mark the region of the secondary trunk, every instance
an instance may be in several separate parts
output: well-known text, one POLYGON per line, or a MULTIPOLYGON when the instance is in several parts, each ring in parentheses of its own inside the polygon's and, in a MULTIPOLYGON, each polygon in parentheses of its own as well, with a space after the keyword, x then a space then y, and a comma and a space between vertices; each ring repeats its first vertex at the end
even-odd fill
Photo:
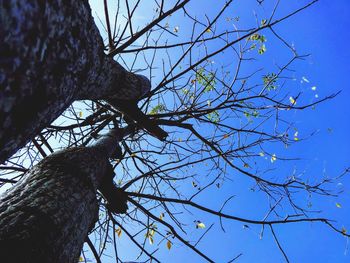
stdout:
POLYGON ((101 139, 92 147, 82 147, 69 149, 52 154, 35 166, 10 190, 0 196, 0 262, 22 262, 33 263, 44 262, 63 263, 77 262, 84 242, 89 231, 93 227, 98 215, 98 203, 96 197, 96 189, 100 189, 105 197, 111 198, 110 203, 114 213, 122 213, 126 211, 126 198, 120 190, 116 189, 112 182, 112 167, 107 160, 122 137, 122 130, 113 130, 106 136, 101 139))
POLYGON ((40 0, 0 0, 0 164, 22 147, 32 138, 61 114, 74 100, 83 99, 106 99, 116 97, 123 100, 138 99, 150 90, 150 84, 147 78, 128 72, 103 52, 104 48, 103 42, 92 17, 88 1, 40 0))

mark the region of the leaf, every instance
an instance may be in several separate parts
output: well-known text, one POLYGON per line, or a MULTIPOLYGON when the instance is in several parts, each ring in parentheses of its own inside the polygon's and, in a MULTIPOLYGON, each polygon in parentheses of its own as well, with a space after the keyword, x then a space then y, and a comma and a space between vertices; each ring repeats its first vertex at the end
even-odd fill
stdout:
POLYGON ((220 120, 220 116, 217 110, 214 111, 207 114, 208 121, 209 120, 214 123, 218 123, 220 120))
POLYGON ((160 220, 163 220, 164 216, 164 213, 161 213, 159 217, 160 220))
POLYGON ((133 153, 129 156, 132 157, 136 157, 136 153, 133 153))
POLYGON ((79 113, 79 118, 82 118, 83 114, 83 112, 81 110, 79 113))
POLYGON ((262 43, 266 42, 267 41, 265 36, 264 35, 260 35, 259 41, 262 43))
POLYGON ((195 78, 198 83, 199 84, 205 88, 204 91, 207 92, 214 90, 216 83, 215 74, 212 72, 206 73, 205 69, 202 67, 198 69, 197 68, 195 78))
POLYGON ((176 33, 180 32, 179 31, 179 26, 175 26, 173 31, 176 33))
POLYGON ((342 234, 345 235, 347 234, 347 229, 343 226, 341 230, 342 234))
POLYGON ((150 245, 153 245, 154 241, 152 236, 148 236, 149 241, 150 245))
POLYGON ((261 45, 258 51, 259 54, 261 55, 265 53, 266 51, 266 47, 263 43, 262 47, 261 45))
POLYGON ((316 86, 314 86, 310 88, 312 89, 310 90, 316 91, 316 86))
POLYGON ((198 185, 193 181, 192 180, 192 185, 193 187, 197 187, 198 185))
POLYGON ((150 110, 149 114, 154 115, 165 111, 166 108, 164 104, 159 104, 157 105, 151 109, 151 112, 150 110))
POLYGON ((248 37, 248 40, 254 40, 252 41, 256 40, 259 40, 260 36, 260 35, 256 33, 248 37))
POLYGON ((211 33, 212 32, 210 28, 209 28, 204 32, 209 33, 211 33))
POLYGON ((290 95, 289 100, 292 105, 295 105, 296 104, 296 100, 291 96, 290 95))
POLYGON ((224 138, 228 138, 229 136, 230 135, 226 134, 222 137, 224 138))
POLYGON ((299 140, 298 136, 298 132, 297 130, 294 134, 294 140, 297 141, 299 140))
POLYGON ((267 24, 267 20, 266 19, 262 19, 261 24, 261 26, 263 26, 267 24))
POLYGON ((119 228, 115 229, 115 231, 118 237, 121 237, 122 232, 121 228, 117 227, 119 228))
POLYGON ((256 110, 255 109, 252 113, 253 118, 254 117, 258 117, 259 116, 259 112, 256 110))
POLYGON ((271 163, 275 162, 277 159, 276 154, 273 154, 271 157, 271 163))
POLYGON ((261 153, 260 151, 259 156, 264 157, 265 155, 262 151, 261 153))
POLYGON ((83 257, 81 255, 79 258, 79 262, 84 262, 85 261, 83 257))
POLYGON ((263 82, 267 89, 268 91, 277 89, 276 80, 277 82, 277 75, 274 73, 268 73, 270 74, 263 75, 263 82))
POLYGON ((170 240, 168 240, 166 244, 167 248, 170 250, 172 246, 172 244, 170 240))
POLYGON ((335 203, 335 204, 337 208, 341 208, 342 207, 340 203, 335 203))
POLYGON ((196 225, 196 228, 204 229, 206 227, 204 223, 199 221, 198 221, 196 225))
POLYGON ((248 163, 244 163, 244 167, 247 168, 249 168, 250 167, 248 163))
POLYGON ((302 82, 303 80, 304 82, 309 83, 310 82, 307 78, 303 76, 302 78, 302 82))

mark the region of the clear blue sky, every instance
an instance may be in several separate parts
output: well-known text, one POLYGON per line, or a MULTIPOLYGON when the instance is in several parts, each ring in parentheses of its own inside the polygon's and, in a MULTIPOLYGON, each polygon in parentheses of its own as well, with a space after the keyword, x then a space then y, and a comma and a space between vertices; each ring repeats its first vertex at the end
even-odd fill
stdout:
MULTIPOLYGON (((350 123, 350 109, 348 105, 350 96, 350 50, 347 43, 350 39, 350 2, 346 0, 323 0, 275 28, 289 43, 293 43, 300 54, 312 54, 304 62, 295 64, 295 71, 296 84, 311 101, 317 94, 320 98, 338 91, 342 91, 337 97, 318 106, 313 110, 292 113, 291 117, 298 127, 299 137, 307 137, 310 133, 317 131, 312 137, 293 146, 288 151, 287 156, 301 157, 301 161, 284 162, 278 161, 274 164, 277 171, 289 173, 294 169, 299 173, 304 173, 311 178, 320 178, 325 174, 331 177, 339 174, 350 165, 350 141, 349 137, 350 123), (302 81, 303 76, 310 82, 302 81), (311 90, 314 85, 317 90, 311 90)), ((215 223, 210 233, 201 242, 198 247, 220 262, 225 262, 242 252, 243 254, 237 262, 284 262, 283 257, 272 238, 270 232, 266 230, 263 239, 259 239, 260 227, 252 226, 245 230, 242 223, 224 221, 226 233, 221 232, 218 219, 201 214, 195 214, 208 226, 215 223)), ((302 224, 278 226, 275 230, 291 262, 345 262, 350 262, 347 240, 319 223, 310 224, 302 224)), ((306 194, 299 196, 300 200, 312 203, 312 208, 323 211, 322 216, 336 219, 336 226, 343 226, 350 231, 350 182, 348 175, 332 187, 345 190, 338 198, 322 198, 314 196, 310 201, 306 194), (336 203, 341 204, 341 208, 337 208, 336 203)), ((220 198, 233 194, 237 195, 231 203, 227 212, 240 216, 261 219, 262 215, 260 207, 266 205, 266 200, 254 197, 246 188, 244 180, 230 183, 221 188, 220 198)), ((173 247, 169 252, 164 244, 160 245, 159 258, 166 262, 204 262, 198 256, 176 241, 173 247)), ((254 9, 260 14, 264 14, 264 9, 256 7, 255 1, 235 1, 231 16, 240 16, 242 24, 252 18, 254 9)), ((193 12, 202 15, 205 11, 209 16, 220 7, 215 0, 202 1, 196 0, 191 6, 193 12)), ((268 38, 266 56, 270 63, 285 56, 285 50, 274 46, 274 42, 268 38)), ((133 254, 136 250, 126 241, 127 237, 123 235, 118 244, 124 259, 134 260, 133 254)), ((276 17, 308 2, 306 1, 286 1, 281 1, 281 5, 276 17)), ((223 199, 216 200, 217 193, 210 190, 207 196, 197 202, 218 208, 223 199)), ((186 25, 182 25, 180 19, 171 21, 172 27, 179 25, 179 31, 186 30, 186 25)), ((102 5, 95 0, 91 0, 92 8, 101 11, 102 5)), ((139 15, 141 25, 147 15, 146 7, 139 15)), ((201 230, 193 229, 193 236, 199 237, 201 230)), ((281 149, 276 147, 271 150, 285 154, 281 149)), ((223 21, 220 27, 228 26, 223 21)), ((267 16, 270 9, 266 7, 267 16)), ((152 250, 152 246, 146 246, 152 250)))

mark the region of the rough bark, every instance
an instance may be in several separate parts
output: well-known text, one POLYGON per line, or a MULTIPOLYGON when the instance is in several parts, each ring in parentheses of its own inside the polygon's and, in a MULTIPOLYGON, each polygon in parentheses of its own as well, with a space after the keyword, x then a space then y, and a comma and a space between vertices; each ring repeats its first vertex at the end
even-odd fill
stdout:
POLYGON ((96 197, 96 191, 99 186, 104 196, 114 199, 110 200, 114 212, 120 213, 126 211, 126 197, 113 185, 111 176, 112 168, 108 160, 121 136, 121 130, 112 130, 110 134, 101 139, 94 147, 74 148, 55 153, 46 158, 28 172, 21 181, 0 197, 0 262, 26 262, 30 263, 47 262, 68 263, 77 261, 88 232, 92 227, 97 219, 98 205, 96 197))
POLYGON ((104 46, 100 35, 91 15, 91 11, 87 1, 50 0, 46 1, 34 0, 0 0, 0 164, 17 150, 23 146, 41 130, 59 116, 75 99, 101 99, 116 98, 126 100, 139 98, 149 91, 150 84, 147 78, 128 72, 112 59, 104 54, 104 46))

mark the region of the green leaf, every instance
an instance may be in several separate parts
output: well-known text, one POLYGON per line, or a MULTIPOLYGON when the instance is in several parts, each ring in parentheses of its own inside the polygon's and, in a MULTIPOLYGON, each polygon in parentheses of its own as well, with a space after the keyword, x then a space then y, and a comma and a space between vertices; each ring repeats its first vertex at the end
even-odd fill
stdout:
POLYGON ((152 115, 153 115, 157 114, 161 112, 164 112, 166 108, 164 104, 159 104, 157 105, 151 109, 152 110, 148 113, 152 115))
POLYGON ((264 54, 266 51, 266 47, 264 44, 259 48, 258 52, 260 55, 264 54))
POLYGON ((270 73, 268 74, 267 74, 263 76, 263 82, 265 87, 266 85, 267 90, 275 90, 277 87, 276 83, 277 79, 277 75, 274 73, 270 73))
POLYGON ((204 91, 207 92, 214 90, 216 83, 215 74, 211 72, 207 73, 206 72, 204 68, 202 67, 197 70, 196 73, 195 79, 197 83, 205 88, 204 91))
POLYGON ((220 121, 220 117, 218 111, 214 110, 216 111, 211 112, 207 114, 207 118, 212 122, 214 123, 218 123, 220 121))
POLYGON ((267 41, 265 36, 264 35, 260 35, 259 41, 262 43, 266 42, 267 41))
POLYGON ((259 40, 260 36, 260 35, 256 33, 248 37, 248 40, 253 40, 251 41, 259 40))
POLYGON ((263 35, 261 35, 257 33, 254 34, 248 37, 248 40, 255 41, 257 41, 263 43, 267 41, 265 36, 263 35))

